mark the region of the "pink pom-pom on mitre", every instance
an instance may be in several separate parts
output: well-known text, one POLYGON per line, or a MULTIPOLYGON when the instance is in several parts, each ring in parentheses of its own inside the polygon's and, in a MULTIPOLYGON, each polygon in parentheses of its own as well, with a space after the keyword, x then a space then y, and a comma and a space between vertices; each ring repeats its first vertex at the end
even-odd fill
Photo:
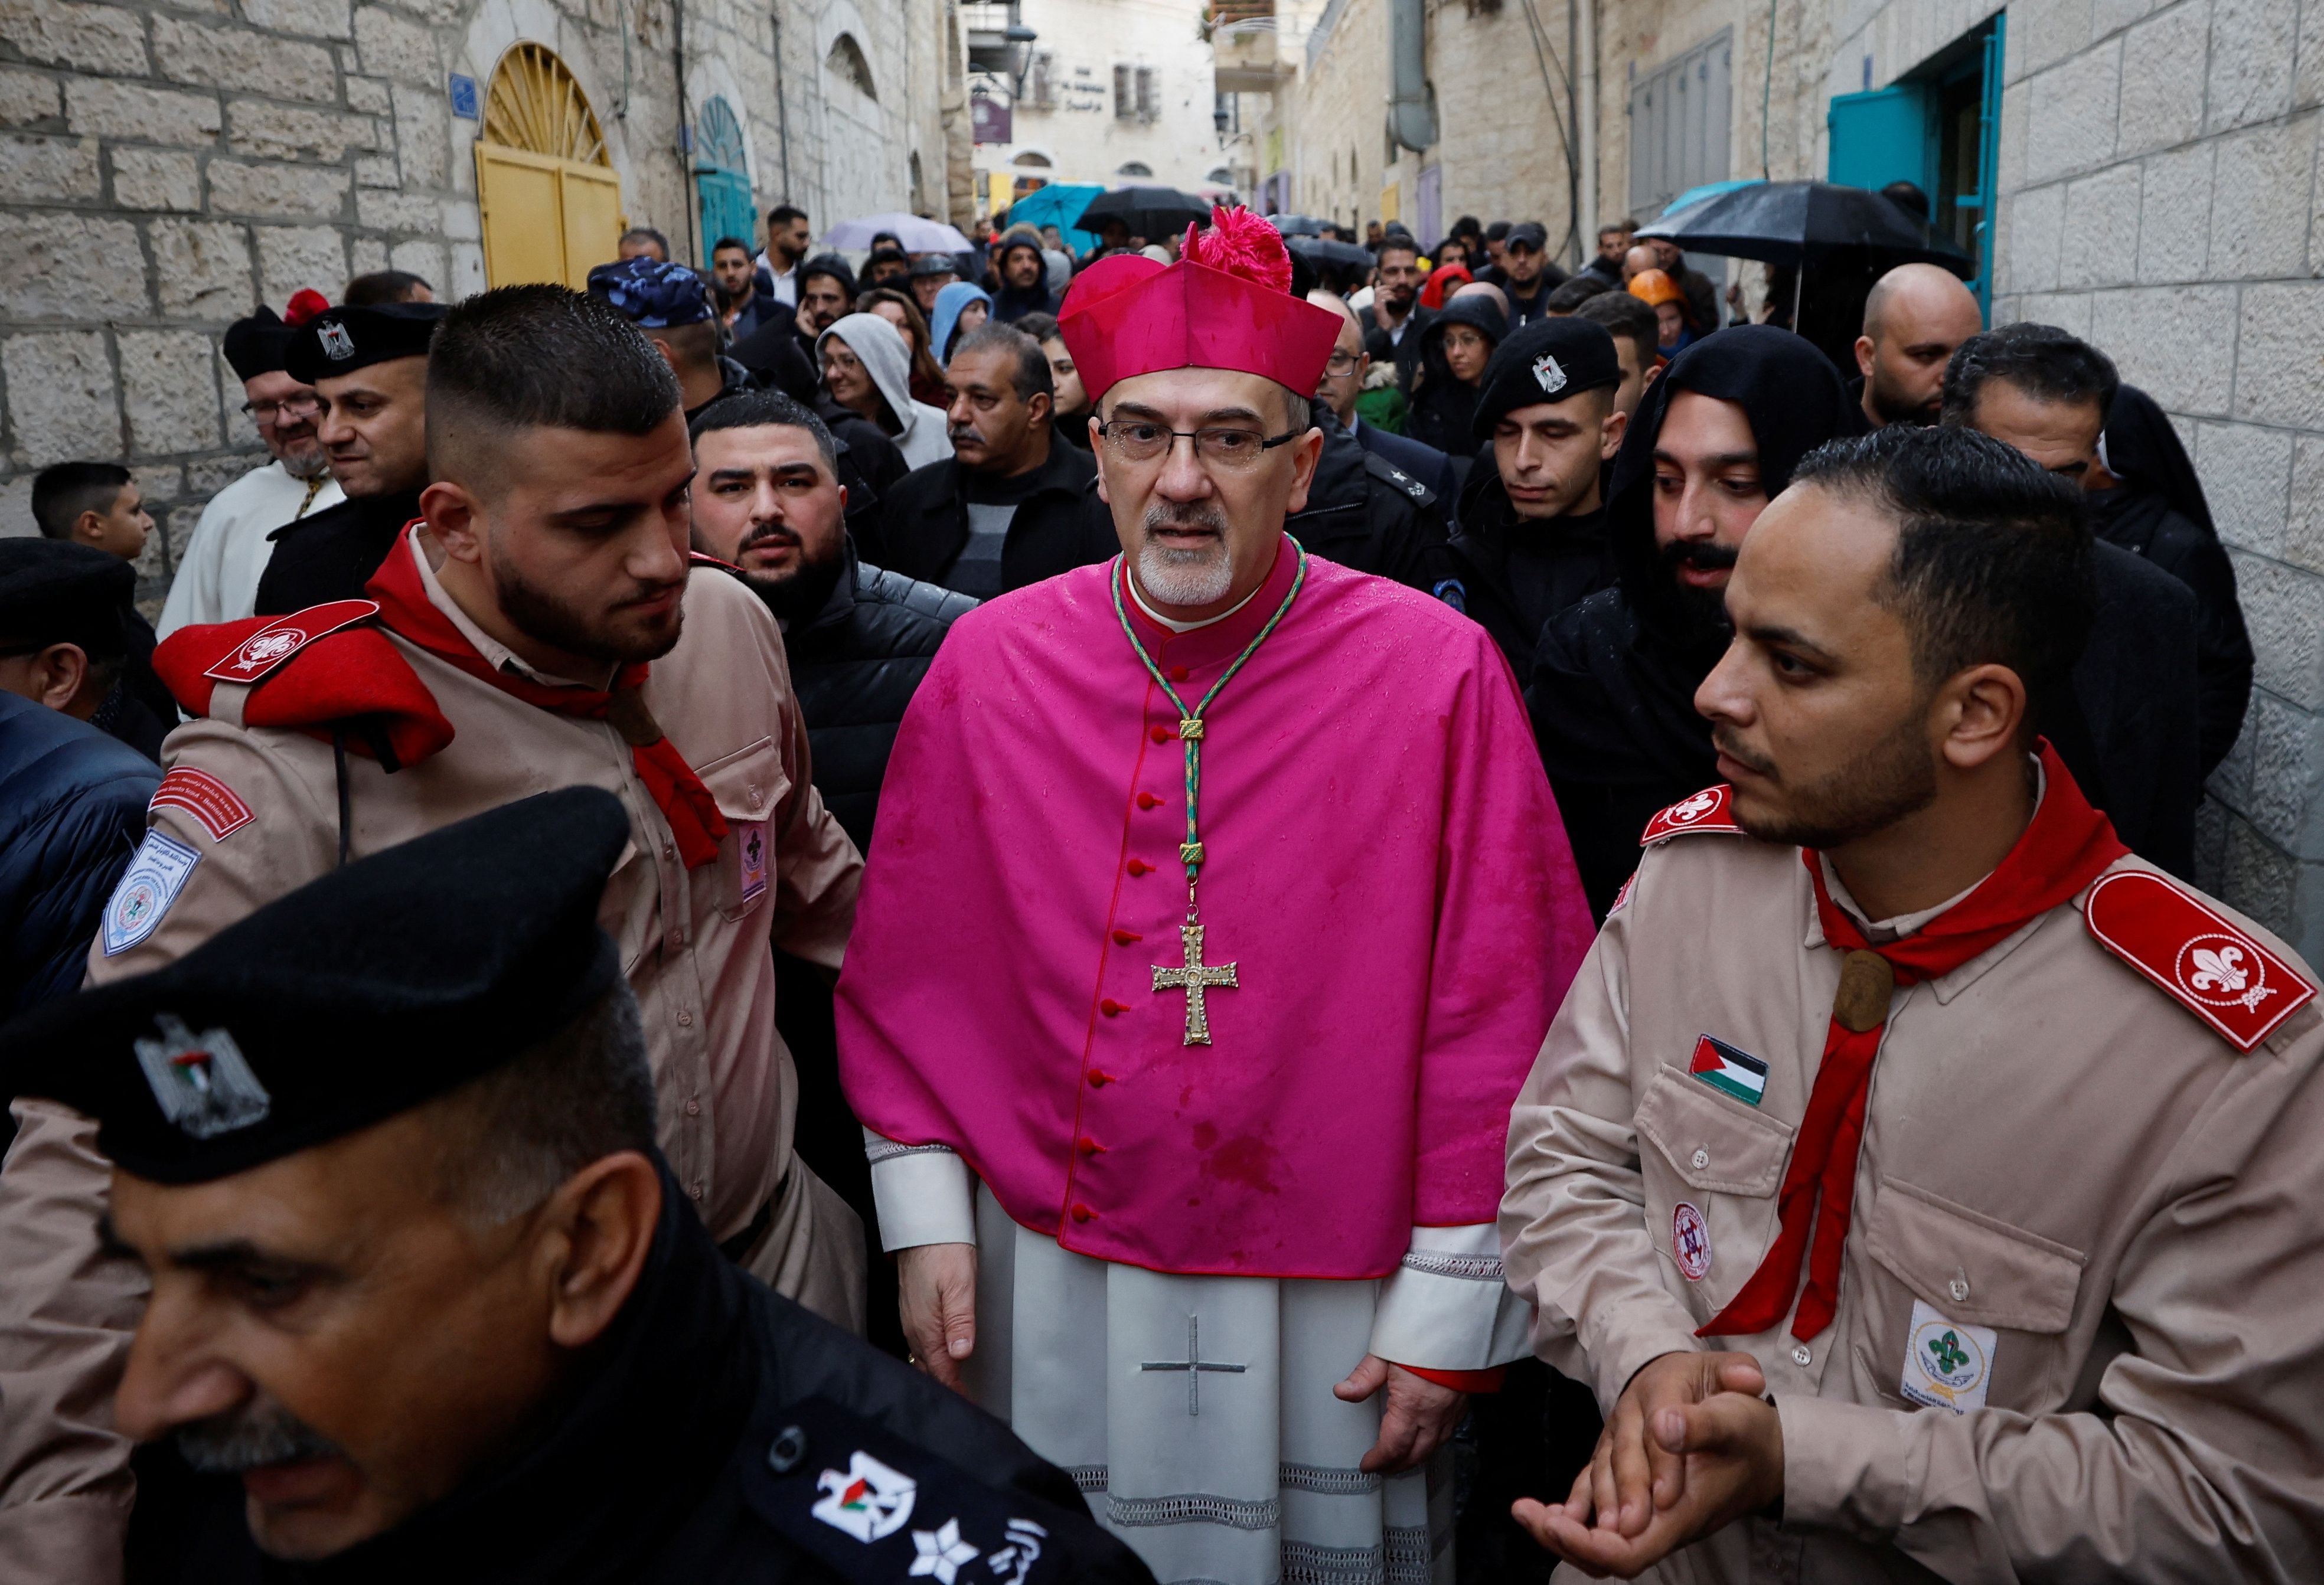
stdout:
POLYGON ((1240 206, 1231 209, 1214 206, 1212 228, 1198 234, 1191 225, 1182 252, 1182 259, 1244 279, 1277 293, 1289 291, 1293 277, 1291 262, 1280 233, 1263 217, 1240 206))

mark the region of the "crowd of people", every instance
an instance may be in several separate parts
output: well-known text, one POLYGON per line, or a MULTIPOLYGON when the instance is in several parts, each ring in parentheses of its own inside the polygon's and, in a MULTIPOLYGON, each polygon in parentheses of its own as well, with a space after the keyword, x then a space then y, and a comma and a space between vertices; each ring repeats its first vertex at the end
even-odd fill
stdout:
POLYGON ((1357 280, 1244 210, 1153 242, 1111 223, 1089 257, 1006 224, 968 253, 815 250, 810 217, 787 204, 690 268, 642 226, 578 290, 509 285, 454 302, 392 271, 241 319, 224 343, 269 459, 210 501, 153 625, 134 602, 149 518, 127 468, 92 459, 40 474, 33 536, 0 539, 0 1085, 15 1130, 0 1175, 0 1551, 44 1580, 874 1579, 1400 1582, 1544 1580, 1553 1566, 1656 1579, 2315 1579, 2324 1569, 2324 1268, 2315 1258, 2324 1013, 2293 951, 2191 882, 2202 785, 2241 735, 2254 671, 2232 567, 2172 420, 2089 341, 2039 323, 1993 326, 1953 274, 1907 263, 1873 284, 1847 370, 1623 221, 1569 274, 1539 224, 1459 222, 1436 245, 1376 226, 1357 280))

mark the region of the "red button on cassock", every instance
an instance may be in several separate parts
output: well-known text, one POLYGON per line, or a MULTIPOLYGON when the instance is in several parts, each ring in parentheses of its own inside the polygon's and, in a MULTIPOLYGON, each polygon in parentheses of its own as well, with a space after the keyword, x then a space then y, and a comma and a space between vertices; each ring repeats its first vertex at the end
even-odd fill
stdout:
POLYGON ((1111 934, 1114 944, 1125 945, 1142 940, 1142 934, 1126 929, 1116 929, 1111 934))
POLYGON ((1157 744, 1168 742, 1172 734, 1168 728, 1157 723, 1149 730, 1149 738, 1157 744))
POLYGON ((1075 1204, 1072 1209, 1073 1219, 1079 1223, 1086 1223, 1097 1214, 1084 1204, 1075 1204))
POLYGON ((1149 871, 1153 867, 1136 858, 1131 858, 1126 867, 1131 877, 1139 877, 1149 871))
POLYGON ((1143 810, 1149 810, 1158 806, 1161 800, 1150 792, 1140 792, 1136 800, 1139 807, 1143 810))
POLYGON ((1102 1088, 1111 1080, 1111 1076, 1101 1070, 1091 1069, 1086 1076, 1091 1088, 1102 1088))
POLYGON ((1084 1135, 1077 1142, 1077 1147, 1084 1155, 1093 1155, 1101 1152, 1102 1148, 1093 1138, 1084 1135))
POLYGON ((1108 998, 1101 1002, 1101 1010, 1103 1015, 1110 1018, 1114 1017, 1128 1009, 1125 1004, 1121 1004, 1108 998))
POLYGON ((1184 666, 1176 666, 1171 668, 1170 673, 1172 680, 1184 682, 1190 676, 1189 668, 1184 666))

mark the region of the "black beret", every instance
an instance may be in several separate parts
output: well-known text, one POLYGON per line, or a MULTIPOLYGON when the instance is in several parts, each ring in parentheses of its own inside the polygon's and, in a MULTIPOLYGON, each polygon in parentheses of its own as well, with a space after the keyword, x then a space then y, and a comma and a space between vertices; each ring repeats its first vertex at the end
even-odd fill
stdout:
POLYGON ((448 310, 441 303, 392 303, 357 307, 337 307, 324 310, 292 334, 283 366, 293 378, 310 386, 321 378, 346 374, 374 364, 426 355, 434 329, 448 310))
POLYGON ((0 648, 18 651, 56 643, 75 643, 99 659, 124 652, 123 616, 134 597, 136 574, 128 561, 91 546, 38 537, 0 537, 0 648))
POLYGON ((1496 347, 1483 373, 1475 410, 1473 434, 1489 439, 1499 419, 1513 410, 1538 404, 1562 402, 1585 391, 1618 385, 1623 375, 1613 338, 1601 325, 1572 317, 1554 317, 1535 321, 1509 336, 1496 347))
MULTIPOLYGON (((622 804, 602 788, 576 788, 542 794, 475 816, 337 870, 259 909, 168 967, 44 1004, 0 1032, 0 1094, 52 1099, 98 1120, 100 1149, 128 1173, 162 1184, 201 1183, 232 1175, 364 1129, 483 1075, 568 1026, 619 980, 619 959, 595 917, 606 881, 631 835, 622 804)), ((154 839, 149 835, 107 910, 136 886, 154 839)))
POLYGON ((240 380, 246 382, 261 374, 283 370, 289 346, 297 333, 271 309, 262 305, 254 315, 234 322, 224 334, 222 352, 240 380))

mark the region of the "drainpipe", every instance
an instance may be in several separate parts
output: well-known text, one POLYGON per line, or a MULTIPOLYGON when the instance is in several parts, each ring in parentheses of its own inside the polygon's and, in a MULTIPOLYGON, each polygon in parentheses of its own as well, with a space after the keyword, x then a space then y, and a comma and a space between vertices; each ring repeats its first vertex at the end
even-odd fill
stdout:
POLYGON ((1391 65, 1390 125, 1397 143, 1420 153, 1438 142, 1434 95, 1426 78, 1425 0, 1389 0, 1389 37, 1391 65))
POLYGON ((1570 0, 1580 14, 1577 66, 1580 78, 1578 156, 1581 167, 1579 229, 1585 251, 1594 254, 1596 228, 1605 218, 1600 212, 1598 143, 1599 127, 1598 0, 1570 0))

